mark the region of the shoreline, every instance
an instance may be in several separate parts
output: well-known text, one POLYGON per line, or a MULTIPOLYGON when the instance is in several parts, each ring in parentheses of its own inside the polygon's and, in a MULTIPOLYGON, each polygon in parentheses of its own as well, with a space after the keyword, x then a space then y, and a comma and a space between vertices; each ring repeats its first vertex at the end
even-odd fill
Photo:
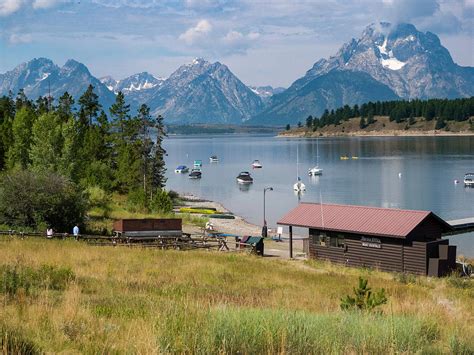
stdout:
MULTIPOLYGON (((184 193, 180 195, 187 206, 192 207, 214 207, 220 212, 231 212, 235 217, 235 219, 228 219, 208 218, 214 226, 215 230, 224 234, 236 235, 243 236, 247 235, 256 236, 261 236, 262 227, 249 222, 242 217, 233 213, 222 204, 215 201, 205 199, 190 193, 184 193)), ((266 257, 277 257, 285 259, 289 259, 289 242, 288 237, 284 232, 281 243, 273 240, 271 236, 276 236, 276 229, 269 228, 268 233, 268 239, 265 239, 265 251, 264 253, 266 257)), ((293 241, 294 259, 307 258, 303 251, 303 241, 299 235, 294 235, 295 239, 293 241)), ((202 233, 202 229, 186 226, 186 232, 195 233, 202 233)))
POLYGON ((406 131, 390 131, 382 132, 376 131, 372 132, 354 131, 355 132, 339 133, 325 133, 321 132, 319 135, 315 134, 307 134, 307 132, 297 133, 280 133, 275 137, 280 138, 310 138, 333 137, 435 137, 470 136, 474 136, 474 132, 469 132, 465 131, 459 132, 428 131, 404 132, 406 131))

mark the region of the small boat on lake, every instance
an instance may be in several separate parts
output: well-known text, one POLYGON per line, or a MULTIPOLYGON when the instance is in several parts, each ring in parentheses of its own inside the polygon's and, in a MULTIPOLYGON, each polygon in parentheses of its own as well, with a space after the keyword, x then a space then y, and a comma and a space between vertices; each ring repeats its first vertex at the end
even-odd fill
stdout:
POLYGON ((467 187, 474 187, 474 173, 466 173, 464 177, 464 186, 467 187))
POLYGON ((244 171, 239 174, 236 179, 237 179, 237 182, 241 184, 248 184, 253 183, 253 179, 250 174, 251 173, 247 172, 244 171))
POLYGON ((317 176, 322 175, 323 171, 323 169, 319 167, 319 140, 317 139, 316 143, 317 148, 317 152, 316 157, 317 157, 316 166, 313 167, 308 170, 308 175, 311 176, 317 176))
POLYGON ((192 169, 191 172, 188 177, 191 179, 200 179, 202 177, 202 173, 200 169, 192 169))
POLYGON ((193 166, 196 168, 198 168, 202 167, 202 160, 194 160, 193 166))
POLYGON ((262 168, 263 166, 260 162, 259 160, 254 160, 251 165, 252 167, 252 168, 256 169, 257 168, 262 168))
POLYGON ((298 176, 298 179, 296 183, 295 183, 293 187, 294 191, 298 192, 302 192, 306 191, 306 189, 305 185, 298 176))
POLYGON ((299 176, 299 149, 297 144, 297 155, 296 159, 297 181, 293 186, 294 191, 299 192, 307 191, 304 183, 302 182, 300 177, 299 176))
POLYGON ((308 170, 308 175, 311 176, 317 176, 322 175, 323 171, 323 169, 318 166, 316 166, 308 170))
POLYGON ((180 165, 175 169, 175 173, 187 173, 189 170, 189 168, 185 165, 180 165))
POLYGON ((212 155, 209 159, 210 162, 213 163, 219 162, 219 160, 217 156, 216 155, 212 155))
POLYGON ((350 158, 348 156, 344 155, 345 156, 340 156, 340 160, 349 160, 350 158))

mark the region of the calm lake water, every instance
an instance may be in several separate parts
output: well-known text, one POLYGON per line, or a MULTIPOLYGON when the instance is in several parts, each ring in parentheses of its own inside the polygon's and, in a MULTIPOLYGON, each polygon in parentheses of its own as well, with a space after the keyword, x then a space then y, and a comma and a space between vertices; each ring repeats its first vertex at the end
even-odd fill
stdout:
MULTIPOLYGON (((266 218, 270 227, 274 227, 277 220, 301 201, 354 204, 396 208, 430 210, 446 220, 474 217, 474 188, 465 188, 462 182, 465 172, 474 172, 474 137, 368 137, 346 138, 320 138, 318 142, 314 139, 290 139, 261 135, 224 135, 220 136, 173 136, 165 140, 165 147, 168 151, 167 164, 167 188, 183 193, 191 193, 204 198, 220 202, 230 210, 251 222, 261 225, 263 221, 263 189, 270 185, 274 190, 266 193, 266 218), (195 159, 202 159, 202 180, 190 180, 186 174, 174 174, 176 165, 184 164, 191 168, 195 159), (292 190, 297 176, 297 150, 299 154, 299 174, 306 185, 306 192, 299 197, 292 190), (249 171, 255 179, 252 185, 243 187, 235 182, 239 171, 249 171), (318 177, 308 177, 307 170, 316 164, 318 147, 320 167, 324 169, 323 175, 318 177), (252 170, 250 165, 254 159, 259 159, 264 168, 252 170), (219 163, 209 163, 209 156, 216 154, 219 158, 219 163), (357 160, 340 160, 342 155, 357 156, 357 160), (459 184, 454 184, 455 179, 461 180, 459 184)), ((458 245, 458 253, 474 257, 474 233, 450 237, 452 243, 458 245)))

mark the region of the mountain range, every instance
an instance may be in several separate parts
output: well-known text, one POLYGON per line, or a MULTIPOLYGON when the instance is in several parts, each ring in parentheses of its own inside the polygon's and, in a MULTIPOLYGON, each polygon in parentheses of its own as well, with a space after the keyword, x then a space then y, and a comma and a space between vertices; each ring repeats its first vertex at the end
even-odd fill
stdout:
POLYGON ((162 114, 168 123, 238 123, 279 125, 301 121, 309 115, 321 115, 325 109, 332 109, 345 105, 359 104, 370 101, 384 100, 470 97, 474 95, 474 68, 458 66, 436 35, 430 32, 420 32, 412 24, 391 25, 387 23, 371 24, 364 30, 360 38, 354 39, 343 45, 335 55, 318 61, 300 78, 293 82, 288 89, 267 86, 253 87, 245 85, 223 64, 218 62, 212 63, 200 58, 181 66, 167 78, 158 78, 146 72, 139 73, 118 81, 111 77, 95 78, 86 66, 70 59, 62 68, 45 58, 34 59, 0 75, 0 95, 15 94, 22 88, 29 98, 50 95, 57 98, 67 91, 76 99, 92 84, 100 98, 102 106, 106 109, 114 102, 116 93, 122 91, 134 110, 143 102, 150 107, 153 114, 162 114))

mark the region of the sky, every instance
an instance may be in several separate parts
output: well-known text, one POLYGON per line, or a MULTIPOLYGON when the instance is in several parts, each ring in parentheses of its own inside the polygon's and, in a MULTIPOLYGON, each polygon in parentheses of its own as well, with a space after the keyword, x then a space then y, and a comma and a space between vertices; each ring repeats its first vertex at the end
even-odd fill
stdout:
POLYGON ((180 0, 0 0, 0 73, 10 70, 20 63, 39 57, 48 57, 61 66, 70 58, 83 62, 96 77, 110 75, 116 79, 121 79, 138 72, 147 71, 156 76, 166 77, 179 67, 197 57, 224 63, 247 85, 267 85, 288 87, 292 82, 303 75, 317 60, 334 55, 343 43, 360 36, 364 28, 371 23, 381 21, 395 23, 406 22, 414 24, 419 30, 432 32, 438 35, 457 63, 466 66, 474 66, 474 0, 180 0))

